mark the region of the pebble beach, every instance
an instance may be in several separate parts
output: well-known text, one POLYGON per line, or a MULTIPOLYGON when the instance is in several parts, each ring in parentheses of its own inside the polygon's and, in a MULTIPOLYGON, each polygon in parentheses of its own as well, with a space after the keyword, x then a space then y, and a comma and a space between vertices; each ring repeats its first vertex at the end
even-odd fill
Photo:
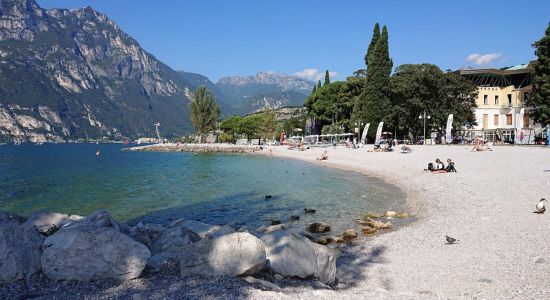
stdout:
POLYGON ((539 198, 550 196, 550 149, 541 147, 501 146, 482 152, 471 152, 471 146, 412 146, 412 153, 403 154, 398 151, 385 153, 367 152, 372 146, 361 149, 351 149, 342 147, 313 149, 305 151, 294 151, 274 146, 272 156, 304 160, 332 167, 351 170, 380 178, 403 189, 407 195, 407 201, 418 221, 401 229, 381 235, 361 245, 354 246, 338 271, 340 282, 337 290, 305 290, 289 295, 253 291, 256 298, 280 298, 355 299, 359 297, 410 299, 424 298, 445 299, 469 298, 480 299, 550 299, 550 258, 548 254, 550 250, 550 216, 532 213, 539 198), (429 162, 433 162, 437 157, 443 161, 450 157, 455 163, 457 173, 434 174, 423 172, 429 162), (445 234, 460 240, 455 244, 449 246, 445 240, 445 234), (326 161, 315 160, 326 150, 329 157, 326 161))

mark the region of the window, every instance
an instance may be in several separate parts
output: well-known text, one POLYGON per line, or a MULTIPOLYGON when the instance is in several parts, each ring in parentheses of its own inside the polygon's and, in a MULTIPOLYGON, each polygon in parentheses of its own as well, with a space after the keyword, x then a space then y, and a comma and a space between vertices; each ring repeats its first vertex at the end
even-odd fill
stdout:
POLYGON ((497 105, 499 104, 499 97, 500 96, 496 95, 495 96, 494 104, 497 105))
POLYGON ((484 95, 483 98, 483 104, 488 104, 488 95, 484 95))
POLYGON ((506 125, 512 125, 512 114, 507 114, 506 117, 506 125))
POLYGON ((529 114, 527 113, 525 113, 523 117, 523 128, 529 128, 529 114))
POLYGON ((483 117, 483 128, 486 129, 488 128, 488 114, 484 114, 483 117))
POLYGON ((496 114, 494 116, 494 126, 497 127, 498 127, 499 123, 499 116, 500 115, 496 114))
POLYGON ((512 106, 512 94, 507 94, 508 106, 512 106))

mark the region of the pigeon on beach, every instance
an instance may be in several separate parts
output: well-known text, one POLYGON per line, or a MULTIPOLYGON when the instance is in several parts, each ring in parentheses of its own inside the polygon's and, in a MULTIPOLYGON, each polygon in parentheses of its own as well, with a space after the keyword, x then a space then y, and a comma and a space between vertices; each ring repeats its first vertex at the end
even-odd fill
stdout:
POLYGON ((539 202, 537 203, 536 207, 536 211, 533 213, 544 214, 545 210, 544 200, 545 202, 546 200, 545 198, 541 198, 539 202))
POLYGON ((446 238, 446 240, 448 244, 453 244, 458 241, 458 240, 447 235, 445 236, 446 238))

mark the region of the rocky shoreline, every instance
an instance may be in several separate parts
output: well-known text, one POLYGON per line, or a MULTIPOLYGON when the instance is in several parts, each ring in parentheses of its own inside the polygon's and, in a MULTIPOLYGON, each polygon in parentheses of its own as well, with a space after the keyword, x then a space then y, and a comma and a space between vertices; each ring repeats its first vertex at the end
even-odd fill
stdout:
POLYGON ((250 154, 258 152, 262 150, 262 147, 254 145, 239 145, 218 143, 212 144, 197 144, 189 143, 191 144, 177 143, 166 143, 164 144, 157 144, 124 148, 123 151, 141 151, 164 152, 182 152, 205 153, 245 153, 250 154))

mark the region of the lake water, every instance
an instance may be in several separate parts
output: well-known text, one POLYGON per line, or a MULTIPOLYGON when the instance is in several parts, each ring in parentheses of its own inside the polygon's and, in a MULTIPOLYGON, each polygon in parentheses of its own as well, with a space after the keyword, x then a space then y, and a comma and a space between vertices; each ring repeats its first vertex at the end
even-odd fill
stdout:
POLYGON ((302 220, 292 223, 290 227, 302 228, 306 222, 324 221, 333 225, 335 231, 348 229, 356 218, 369 211, 398 210, 404 209, 404 194, 399 190, 376 179, 358 174, 331 169, 293 160, 247 155, 135 152, 123 152, 121 144, 48 144, 40 145, 0 145, 0 209, 27 215, 41 209, 72 214, 84 215, 99 209, 108 210, 118 221, 130 221, 140 219, 153 222, 164 223, 181 217, 200 220, 207 223, 242 225, 252 228, 268 223, 272 219, 279 219, 288 224, 289 215, 300 215, 302 220), (318 213, 304 216, 304 207, 316 209, 318 213), (95 152, 99 148, 102 154, 97 158, 95 152), (268 193, 272 198, 266 200, 268 193))

